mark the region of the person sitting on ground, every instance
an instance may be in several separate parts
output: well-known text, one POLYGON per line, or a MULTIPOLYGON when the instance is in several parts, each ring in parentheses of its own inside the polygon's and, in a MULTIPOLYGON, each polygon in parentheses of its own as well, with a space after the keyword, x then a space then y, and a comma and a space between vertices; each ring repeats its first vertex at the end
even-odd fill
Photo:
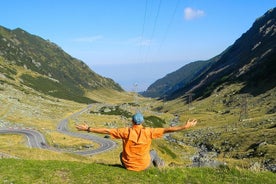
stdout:
POLYGON ((123 145, 123 150, 120 155, 120 159, 123 167, 129 170, 136 171, 141 171, 149 168, 152 164, 157 167, 161 167, 164 166, 164 161, 158 157, 156 150, 150 150, 152 139, 161 138, 165 133, 169 133, 183 130, 192 127, 196 125, 197 121, 196 119, 192 120, 188 120, 184 125, 180 126, 171 127, 163 128, 155 128, 145 127, 141 124, 144 122, 144 118, 141 113, 137 113, 132 116, 132 123, 133 123, 132 127, 118 128, 94 128, 90 127, 86 124, 76 125, 77 130, 82 131, 92 132, 102 134, 109 134, 113 138, 122 139, 123 145))

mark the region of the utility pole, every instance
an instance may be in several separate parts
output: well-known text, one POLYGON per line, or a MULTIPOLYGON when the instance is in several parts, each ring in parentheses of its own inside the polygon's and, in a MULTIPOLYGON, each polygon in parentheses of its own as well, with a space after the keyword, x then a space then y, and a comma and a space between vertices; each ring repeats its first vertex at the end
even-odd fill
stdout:
POLYGON ((136 105, 138 100, 137 99, 137 92, 138 84, 136 83, 134 83, 133 86, 134 100, 134 102, 136 105))
POLYGON ((192 108, 192 104, 194 93, 189 93, 183 96, 186 97, 187 97, 188 109, 190 110, 192 108))
POLYGON ((247 95, 243 95, 245 96, 242 96, 242 100, 240 114, 239 121, 242 121, 248 117, 248 108, 247 95))
POLYGON ((137 106, 136 111, 136 112, 140 112, 139 108, 138 99, 138 83, 134 83, 134 104, 137 106))

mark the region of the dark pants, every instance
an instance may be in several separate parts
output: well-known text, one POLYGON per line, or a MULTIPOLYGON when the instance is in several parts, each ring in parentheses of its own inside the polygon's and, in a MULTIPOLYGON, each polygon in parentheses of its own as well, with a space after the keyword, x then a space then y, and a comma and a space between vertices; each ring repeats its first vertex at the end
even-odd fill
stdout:
MULTIPOLYGON (((157 166, 159 162, 160 163, 162 161, 161 158, 160 158, 155 150, 150 150, 150 153, 151 161, 148 167, 148 169, 151 165, 152 164, 155 166, 157 166)), ((125 166, 122 159, 122 151, 120 154, 120 160, 123 167, 125 168, 125 166)))

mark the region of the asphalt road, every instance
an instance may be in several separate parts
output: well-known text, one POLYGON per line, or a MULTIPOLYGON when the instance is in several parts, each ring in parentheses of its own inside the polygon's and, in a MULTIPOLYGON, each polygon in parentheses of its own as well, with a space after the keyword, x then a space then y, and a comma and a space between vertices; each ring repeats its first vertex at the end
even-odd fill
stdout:
MULTIPOLYGON (((85 139, 90 140, 99 144, 100 146, 99 148, 95 149, 90 149, 79 151, 74 152, 70 151, 70 153, 73 153, 81 155, 92 155, 100 153, 111 149, 115 147, 117 145, 114 141, 96 136, 88 133, 71 132, 68 128, 68 119, 73 118, 71 117, 76 117, 90 109, 93 105, 88 105, 86 108, 78 112, 73 114, 67 118, 60 121, 58 126, 57 129, 58 132, 71 136, 85 139)), ((50 150, 61 151, 61 150, 49 146, 46 141, 44 135, 40 133, 41 132, 32 129, 22 128, 12 128, 14 127, 6 128, 2 128, 4 127, 0 128, 0 134, 22 134, 26 136, 28 141, 27 142, 29 147, 35 148, 48 149, 50 150)))
POLYGON ((39 132, 35 130, 30 129, 18 128, 0 128, 0 134, 23 134, 27 137, 27 141, 29 146, 35 148, 40 148, 47 149, 50 147, 47 144, 45 139, 43 135, 39 132))

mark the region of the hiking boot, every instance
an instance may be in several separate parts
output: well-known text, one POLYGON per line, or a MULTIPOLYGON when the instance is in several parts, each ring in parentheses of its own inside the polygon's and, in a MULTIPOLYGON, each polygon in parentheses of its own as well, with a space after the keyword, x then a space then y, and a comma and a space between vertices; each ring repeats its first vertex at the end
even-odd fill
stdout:
POLYGON ((156 160, 158 161, 153 161, 153 165, 158 168, 161 168, 165 166, 165 164, 164 160, 160 159, 156 160))

